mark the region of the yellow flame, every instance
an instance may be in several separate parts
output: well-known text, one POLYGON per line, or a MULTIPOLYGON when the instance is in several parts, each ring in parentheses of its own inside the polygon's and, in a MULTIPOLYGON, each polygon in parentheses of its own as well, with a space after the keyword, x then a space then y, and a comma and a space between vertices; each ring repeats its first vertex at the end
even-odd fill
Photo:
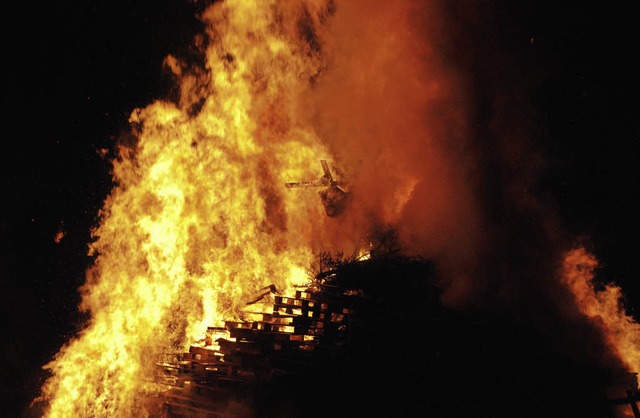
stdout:
POLYGON ((584 248, 580 247, 569 252, 565 255, 563 269, 563 278, 565 283, 572 292, 579 307, 584 314, 598 321, 602 327, 606 341, 612 347, 631 373, 637 373, 640 369, 640 325, 631 316, 627 314, 621 302, 622 298, 621 288, 613 284, 607 284, 603 290, 596 290, 593 284, 594 273, 599 264, 597 259, 584 248))
POLYGON ((156 361, 162 353, 180 351, 204 335, 208 326, 221 326, 225 320, 244 316, 243 309, 256 290, 274 283, 282 293, 307 279, 304 273, 312 260, 309 219, 319 226, 323 221, 323 213, 316 194, 288 194, 283 183, 314 176, 317 161, 331 157, 313 130, 296 119, 297 98, 320 70, 320 59, 305 37, 298 33, 296 22, 302 15, 308 25, 317 25, 328 12, 321 2, 286 4, 273 0, 217 2, 201 15, 207 25, 206 69, 193 69, 169 55, 166 64, 180 81, 181 95, 177 104, 161 99, 131 113, 130 122, 137 141, 134 146, 120 148, 118 157, 113 162, 114 189, 106 199, 89 253, 96 257, 82 290, 81 309, 91 315, 86 328, 60 350, 55 359, 46 366, 52 374, 41 390, 47 417, 141 417, 153 415, 154 406, 143 400, 164 388, 152 381, 156 361))

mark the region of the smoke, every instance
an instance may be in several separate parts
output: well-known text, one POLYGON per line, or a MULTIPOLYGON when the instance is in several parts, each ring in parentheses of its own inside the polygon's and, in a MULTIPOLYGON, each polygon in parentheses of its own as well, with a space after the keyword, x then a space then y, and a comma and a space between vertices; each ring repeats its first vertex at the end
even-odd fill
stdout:
POLYGON ((328 32, 319 33, 327 68, 307 94, 301 112, 317 129, 336 159, 347 168, 354 188, 350 210, 334 222, 331 246, 344 245, 345 237, 357 237, 388 228, 397 230, 402 251, 434 260, 440 269, 440 285, 444 288, 443 302, 457 309, 485 308, 529 319, 539 329, 547 327, 567 338, 552 343, 590 358, 619 367, 619 363, 602 342, 602 333, 579 314, 577 306, 558 276, 563 256, 577 241, 563 226, 551 196, 545 194, 541 180, 552 161, 543 151, 546 132, 536 95, 540 80, 535 77, 534 54, 526 54, 531 44, 525 28, 517 28, 518 22, 506 22, 496 11, 509 7, 497 1, 470 2, 450 1, 337 1, 328 32))
POLYGON ((351 168, 354 195, 350 210, 339 226, 352 226, 354 235, 362 233, 357 226, 371 228, 394 227, 399 231, 403 249, 436 259, 447 268, 452 302, 463 303, 479 295, 473 288, 481 285, 476 276, 487 259, 501 244, 496 227, 517 217, 509 214, 527 196, 505 196, 500 193, 519 193, 516 185, 500 184, 516 173, 507 172, 532 158, 531 150, 523 150, 521 133, 499 121, 511 119, 499 113, 512 105, 510 97, 501 97, 503 86, 478 86, 486 83, 477 66, 493 60, 489 55, 474 63, 461 51, 476 51, 477 46, 464 45, 466 34, 454 32, 467 24, 459 20, 473 18, 456 15, 456 11, 438 2, 373 2, 352 1, 339 3, 324 44, 328 68, 309 96, 309 103, 302 109, 319 128, 322 136, 341 163, 351 168), (504 192, 505 185, 513 190, 504 192))

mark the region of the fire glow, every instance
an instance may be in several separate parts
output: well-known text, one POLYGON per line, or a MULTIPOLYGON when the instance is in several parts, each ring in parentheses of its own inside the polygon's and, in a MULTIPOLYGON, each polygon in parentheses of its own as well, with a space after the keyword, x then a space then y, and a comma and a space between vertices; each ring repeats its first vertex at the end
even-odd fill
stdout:
MULTIPOLYGON (((398 225, 401 241, 414 251, 438 258, 453 247, 438 247, 442 236, 452 237, 455 255, 445 256, 445 265, 453 259, 468 268, 481 235, 472 186, 454 168, 455 157, 439 146, 438 134, 454 124, 458 142, 467 132, 455 100, 455 79, 446 79, 428 47, 413 57, 420 41, 410 31, 411 1, 377 5, 371 19, 359 23, 362 33, 371 37, 375 55, 344 35, 348 24, 368 2, 245 0, 216 1, 200 15, 207 31, 194 40, 206 59, 202 69, 171 55, 164 60, 181 88, 177 101, 159 100, 132 112, 129 120, 136 144, 121 145, 113 162, 114 188, 104 203, 89 251, 96 260, 87 273, 80 309, 91 317, 85 328, 65 345, 46 367, 51 373, 38 400, 46 403, 46 417, 147 417, 158 413, 152 396, 166 389, 152 379, 157 357, 166 352, 180 352, 206 337, 207 327, 221 327, 225 321, 247 319, 246 306, 260 289, 273 285, 286 296, 308 281, 307 271, 320 249, 351 250, 367 240, 370 233, 382 225, 398 225), (327 218, 316 191, 288 190, 286 182, 319 178, 319 162, 324 160, 348 171, 354 186, 353 210, 338 219, 327 218), (353 59, 362 66, 346 78, 338 58, 353 59), (345 104, 331 94, 347 87, 354 103, 345 104), (365 111, 372 98, 384 104, 372 116, 365 111), (343 117, 335 115, 349 107, 363 109, 343 117), (452 219, 449 208, 454 207, 465 215, 452 219), (395 28, 389 33, 378 29, 383 24, 395 28), (445 117, 440 110, 446 105, 453 108, 445 117), (403 61, 402 70, 386 71, 403 61), (365 66, 364 56, 376 58, 365 66), (422 163, 410 161, 419 153, 422 163), (372 37, 384 32, 387 38, 372 37)), ((586 310, 585 315, 619 316, 627 328, 611 325, 614 344, 632 371, 640 369, 639 342, 622 336, 637 331, 637 325, 606 303, 607 310, 586 310)), ((566 277, 579 305, 602 306, 592 287, 576 284, 575 275, 567 269, 566 277)), ((452 269, 452 281, 473 269, 457 267, 452 269)), ((466 286, 466 280, 450 284, 453 288, 466 286)))

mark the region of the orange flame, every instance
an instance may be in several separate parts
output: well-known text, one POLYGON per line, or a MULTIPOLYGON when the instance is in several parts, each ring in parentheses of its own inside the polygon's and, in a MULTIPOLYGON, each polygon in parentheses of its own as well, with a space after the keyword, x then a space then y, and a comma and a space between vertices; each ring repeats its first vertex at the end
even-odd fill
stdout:
POLYGON ((565 283, 572 292, 581 311, 587 316, 595 320, 599 324, 607 343, 611 346, 631 373, 637 373, 640 368, 640 326, 631 316, 627 314, 622 303, 622 292, 620 287, 610 283, 601 290, 596 290, 593 283, 595 271, 598 267, 598 260, 584 248, 580 247, 569 252, 565 255, 563 267, 563 279, 565 283))
POLYGON ((216 4, 203 13, 213 44, 206 46, 206 70, 191 69, 171 55, 165 62, 182 83, 179 105, 162 100, 132 112, 130 119, 137 141, 133 147, 121 147, 112 168, 115 186, 101 210, 101 224, 94 230, 90 253, 96 257, 82 290, 81 309, 92 316, 86 328, 63 348, 47 367, 53 375, 43 386, 41 400, 48 402, 46 417, 92 416, 139 417, 151 415, 153 408, 141 400, 164 389, 152 381, 155 362, 161 353, 183 351, 190 343, 203 337, 208 326, 222 326, 223 321, 244 316, 244 307, 257 290, 273 283, 282 294, 307 280, 306 270, 313 258, 309 229, 321 228, 324 216, 316 194, 288 194, 284 182, 318 176, 313 163, 331 157, 314 131, 295 119, 296 97, 320 70, 320 60, 310 43, 296 34, 295 17, 304 12, 308 25, 319 24, 327 9, 314 4, 281 7, 279 1, 239 1, 216 4))

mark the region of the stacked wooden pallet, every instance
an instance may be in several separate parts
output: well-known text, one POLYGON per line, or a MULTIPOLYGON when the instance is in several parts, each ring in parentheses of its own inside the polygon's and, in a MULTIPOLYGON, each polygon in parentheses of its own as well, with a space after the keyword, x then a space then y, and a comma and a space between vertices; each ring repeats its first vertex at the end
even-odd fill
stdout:
POLYGON ((298 290, 293 298, 275 294, 272 312, 254 313, 257 319, 248 321, 226 321, 224 328, 209 328, 204 343, 192 345, 188 352, 166 359, 160 363, 162 380, 172 386, 165 394, 164 417, 204 417, 241 416, 253 397, 255 387, 269 382, 278 376, 300 374, 314 365, 342 355, 349 339, 349 326, 358 298, 352 294, 339 294, 321 291, 298 290))

